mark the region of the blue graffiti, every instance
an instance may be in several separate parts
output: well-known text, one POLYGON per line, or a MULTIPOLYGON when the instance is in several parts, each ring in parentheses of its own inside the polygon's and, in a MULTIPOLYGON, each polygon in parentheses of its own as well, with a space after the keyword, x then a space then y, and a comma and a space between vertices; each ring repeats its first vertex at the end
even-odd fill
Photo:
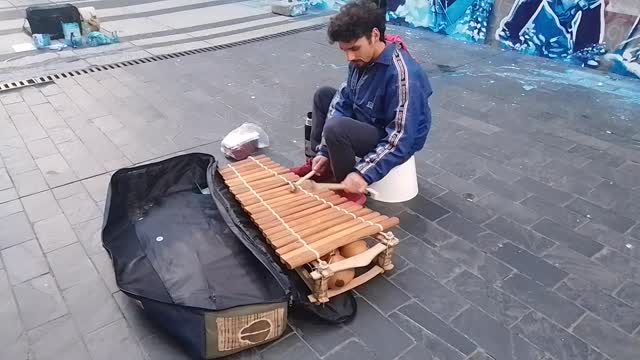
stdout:
POLYGON ((631 76, 640 79, 640 49, 636 49, 635 53, 631 52, 618 52, 618 51, 605 55, 605 59, 609 60, 611 63, 609 70, 614 73, 626 76, 631 76))
POLYGON ((466 9, 464 17, 457 22, 456 31, 450 34, 452 37, 473 42, 484 42, 486 37, 488 23, 493 7, 493 0, 476 0, 466 9))
POLYGON ((455 38, 472 42, 485 42, 489 19, 493 6, 494 0, 407 0, 392 11, 388 11, 387 16, 388 20, 415 27, 423 27, 435 32, 446 34, 455 38))
POLYGON ((517 50, 527 54, 542 56, 550 58, 559 58, 592 66, 597 66, 599 57, 607 52, 603 43, 604 31, 604 7, 601 0, 518 0, 514 5, 510 13, 501 23, 496 34, 496 39, 502 43, 505 47, 517 50))
MULTIPOLYGON (((494 37, 502 47, 515 50, 526 54, 546 57, 573 64, 595 68, 600 68, 602 64, 607 64, 609 69, 613 73, 640 78, 640 15, 636 18, 626 38, 616 48, 610 48, 604 43, 605 27, 605 0, 515 0, 509 14, 497 24, 494 37)), ((485 43, 492 14, 495 0, 387 0, 387 19, 390 23, 419 28, 425 28, 460 40, 477 43, 485 43)), ((338 10, 350 0, 307 0, 311 10, 338 10)))
POLYGON ((640 34, 635 34, 640 31, 640 16, 638 16, 626 40, 623 41, 610 53, 603 57, 611 63, 609 70, 614 73, 622 75, 640 78, 640 34))
POLYGON ((308 4, 310 9, 321 10, 339 10, 342 6, 348 2, 348 0, 308 0, 308 4))

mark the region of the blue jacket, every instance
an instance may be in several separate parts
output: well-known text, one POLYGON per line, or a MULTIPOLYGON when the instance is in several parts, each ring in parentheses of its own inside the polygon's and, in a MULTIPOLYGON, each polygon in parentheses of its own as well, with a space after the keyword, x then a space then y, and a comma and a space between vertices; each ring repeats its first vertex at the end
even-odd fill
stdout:
MULTIPOLYGON (((327 117, 347 117, 371 124, 384 130, 385 135, 374 149, 357 163, 355 168, 369 184, 379 181, 392 169, 408 160, 413 154, 424 147, 431 125, 431 113, 428 101, 433 92, 427 76, 418 63, 403 49, 397 43, 390 43, 374 63, 363 69, 350 64, 347 82, 342 85, 333 100, 327 117)), ((319 153, 328 157, 327 149, 324 140, 318 149, 319 153)))

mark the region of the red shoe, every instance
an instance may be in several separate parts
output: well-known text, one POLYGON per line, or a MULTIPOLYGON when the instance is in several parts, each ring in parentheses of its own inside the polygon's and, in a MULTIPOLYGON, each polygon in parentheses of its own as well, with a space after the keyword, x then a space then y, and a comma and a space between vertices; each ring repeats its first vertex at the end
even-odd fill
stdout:
POLYGON ((311 159, 307 159, 304 165, 300 166, 301 167, 291 168, 290 171, 292 172, 296 175, 300 177, 304 177, 305 176, 312 171, 312 161, 311 159))
POLYGON ((366 201, 366 197, 364 194, 350 193, 342 191, 337 191, 336 193, 342 197, 346 198, 346 199, 359 205, 362 206, 364 205, 366 201))
MULTIPOLYGON (((307 159, 304 165, 290 169, 291 172, 300 177, 304 177, 310 172, 312 171, 312 159, 307 159)), ((314 175, 311 179, 317 182, 325 183, 330 182, 334 182, 335 180, 331 170, 326 173, 328 174, 318 175, 314 175)))

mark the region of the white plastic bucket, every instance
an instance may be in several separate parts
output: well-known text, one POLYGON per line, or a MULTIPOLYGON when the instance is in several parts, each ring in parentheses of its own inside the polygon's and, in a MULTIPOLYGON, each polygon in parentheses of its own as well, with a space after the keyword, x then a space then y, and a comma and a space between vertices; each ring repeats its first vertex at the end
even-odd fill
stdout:
POLYGON ((404 202, 412 199, 419 193, 415 160, 414 155, 404 163, 394 168, 381 180, 369 186, 370 197, 377 201, 389 203, 395 203, 404 202))

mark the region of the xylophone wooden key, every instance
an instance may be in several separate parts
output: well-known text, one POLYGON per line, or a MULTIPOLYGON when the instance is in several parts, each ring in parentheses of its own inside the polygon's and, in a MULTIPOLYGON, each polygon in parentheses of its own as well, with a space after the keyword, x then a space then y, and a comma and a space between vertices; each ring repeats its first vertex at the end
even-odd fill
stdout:
POLYGON ((381 232, 398 224, 398 219, 388 217, 348 201, 333 192, 314 187, 304 182, 292 192, 292 184, 301 179, 267 157, 257 156, 224 168, 220 172, 229 188, 286 266, 297 271, 305 280, 312 290, 311 301, 323 303, 333 296, 364 283, 378 274, 393 268, 391 257, 398 240, 393 237, 385 238, 381 232), (330 254, 336 254, 330 259, 339 263, 309 273, 304 270, 303 265, 313 263, 317 264, 320 257, 326 258, 330 254), (378 264, 353 280, 354 269, 371 263, 376 257, 378 264), (361 239, 373 235, 380 243, 369 250, 361 239), (349 250, 352 243, 358 245, 349 259, 340 256, 340 249, 349 250), (328 281, 334 285, 327 288, 328 281), (342 278, 339 286, 337 278, 342 278))
MULTIPOLYGON (((333 234, 318 241, 314 244, 311 247, 322 256, 327 254, 335 249, 350 243, 358 239, 375 234, 380 232, 380 227, 376 225, 371 225, 364 223, 355 226, 333 234)), ((290 269, 296 268, 316 259, 315 253, 303 247, 280 256, 290 269)), ((379 222, 384 230, 399 224, 399 220, 394 217, 392 218, 387 218, 379 222)))

